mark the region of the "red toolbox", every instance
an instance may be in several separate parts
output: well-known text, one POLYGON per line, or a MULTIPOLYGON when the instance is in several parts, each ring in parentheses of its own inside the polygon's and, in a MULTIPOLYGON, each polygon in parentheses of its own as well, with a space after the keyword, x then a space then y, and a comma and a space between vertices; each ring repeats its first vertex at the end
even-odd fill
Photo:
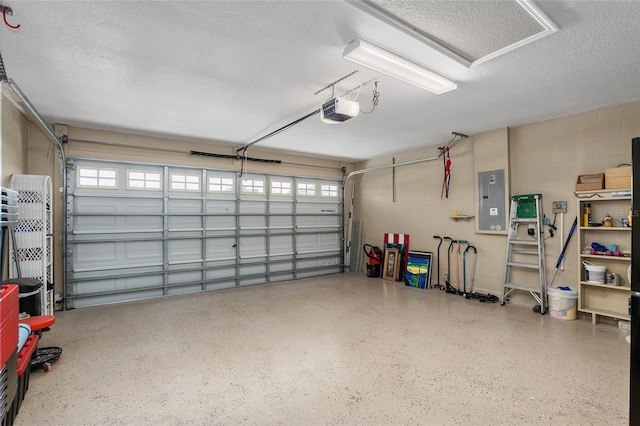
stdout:
POLYGON ((17 349, 18 342, 19 296, 19 289, 17 285, 2 285, 0 292, 0 366, 3 366, 17 349))

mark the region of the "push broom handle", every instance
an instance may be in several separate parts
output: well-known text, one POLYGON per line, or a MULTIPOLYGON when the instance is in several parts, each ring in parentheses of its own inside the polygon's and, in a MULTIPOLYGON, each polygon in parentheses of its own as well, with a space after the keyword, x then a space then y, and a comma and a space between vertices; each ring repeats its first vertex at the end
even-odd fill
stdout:
POLYGON ((557 262, 556 267, 557 268, 559 267, 561 263, 571 238, 576 228, 577 224, 577 220, 578 218, 576 217, 569 232, 568 236, 557 262))

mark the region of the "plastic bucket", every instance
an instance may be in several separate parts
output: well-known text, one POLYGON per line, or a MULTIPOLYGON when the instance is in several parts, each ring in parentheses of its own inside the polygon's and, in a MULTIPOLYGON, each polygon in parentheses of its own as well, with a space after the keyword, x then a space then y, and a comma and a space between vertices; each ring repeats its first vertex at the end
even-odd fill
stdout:
POLYGON ((32 278, 13 278, 3 281, 3 284, 14 284, 19 286, 19 308, 20 312, 25 312, 32 316, 37 316, 42 315, 41 298, 41 290, 42 284, 38 279, 32 278))
POLYGON ((565 290, 555 287, 550 287, 547 292, 549 305, 550 316, 554 318, 566 320, 575 320, 577 313, 577 292, 571 289, 565 290))
POLYGON ((592 263, 587 261, 583 261, 583 265, 585 266, 585 279, 587 282, 605 284, 605 278, 606 266, 596 265, 592 263))

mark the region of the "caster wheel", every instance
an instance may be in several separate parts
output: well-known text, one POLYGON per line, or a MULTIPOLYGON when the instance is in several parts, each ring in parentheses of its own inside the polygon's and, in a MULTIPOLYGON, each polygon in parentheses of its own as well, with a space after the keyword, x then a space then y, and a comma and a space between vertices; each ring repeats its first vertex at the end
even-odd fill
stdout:
POLYGON ((505 302, 501 302, 501 306, 505 306, 505 302))
POLYGON ((46 373, 50 372, 52 367, 51 368, 51 364, 47 363, 43 365, 44 372, 46 373))

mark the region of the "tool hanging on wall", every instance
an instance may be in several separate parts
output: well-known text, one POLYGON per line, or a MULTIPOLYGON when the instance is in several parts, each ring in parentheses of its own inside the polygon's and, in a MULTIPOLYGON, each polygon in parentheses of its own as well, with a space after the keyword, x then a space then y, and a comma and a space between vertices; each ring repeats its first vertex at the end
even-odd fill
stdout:
MULTIPOLYGON (((392 202, 395 203, 396 201, 396 179, 395 168, 396 167, 392 168, 392 202)), ((396 165, 395 164, 395 157, 393 157, 392 160, 392 164, 396 165)))
POLYGON ((449 146, 444 146, 439 148, 440 154, 443 158, 444 169, 444 173, 441 194, 441 199, 444 195, 448 198, 450 186, 450 181, 451 177, 450 173, 451 167, 450 150, 449 146))

